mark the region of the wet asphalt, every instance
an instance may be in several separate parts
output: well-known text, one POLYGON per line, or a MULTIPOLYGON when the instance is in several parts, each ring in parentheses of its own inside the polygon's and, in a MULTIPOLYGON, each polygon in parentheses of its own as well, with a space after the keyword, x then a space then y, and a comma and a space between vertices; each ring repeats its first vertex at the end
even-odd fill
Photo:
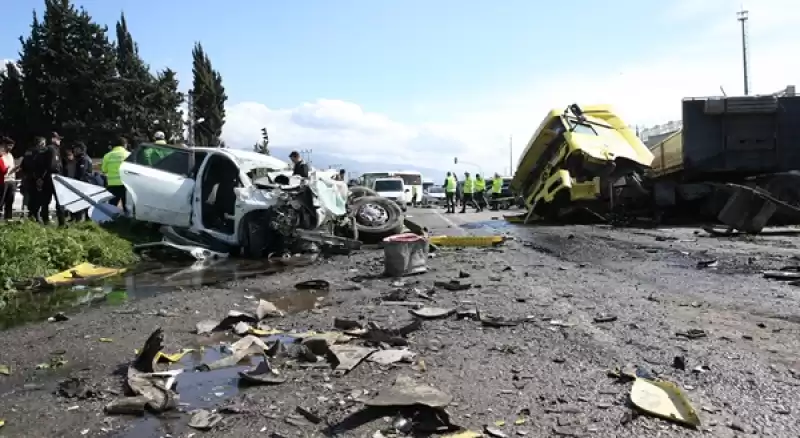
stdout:
POLYGON ((447 410, 453 423, 480 432, 487 424, 508 436, 676 437, 681 436, 800 436, 798 389, 800 382, 798 288, 787 283, 763 278, 762 271, 799 265, 797 245, 800 239, 792 234, 724 238, 710 237, 696 228, 648 229, 615 229, 605 226, 518 227, 506 224, 496 212, 447 215, 438 210, 411 210, 410 215, 436 234, 506 234, 514 239, 497 248, 444 249, 428 261, 428 273, 398 280, 368 277, 383 271, 382 250, 368 250, 273 274, 257 273, 214 285, 181 283, 124 303, 79 307, 64 312, 71 318, 63 322, 33 322, 6 330, 0 342, 0 364, 11 366, 11 376, 0 375, 0 418, 7 420, 0 436, 115 436, 119 437, 321 436, 327 424, 335 425, 338 436, 371 436, 392 426, 391 412, 358 426, 342 421, 363 407, 357 398, 369 397, 404 374, 448 393, 454 398, 447 410), (407 306, 381 304, 380 297, 398 289, 414 293, 434 289, 429 306, 478 308, 482 315, 526 321, 513 327, 486 327, 476 320, 451 318, 423 322, 423 328, 409 336, 409 348, 418 354, 415 363, 382 366, 366 361, 341 378, 324 369, 285 369, 286 383, 276 387, 238 388, 236 369, 184 374, 177 382, 183 404, 178 411, 159 417, 134 418, 103 415, 102 407, 122 389, 119 374, 152 330, 161 326, 166 334, 166 350, 207 347, 184 358, 181 364, 189 368, 218 356, 217 345, 237 339, 223 332, 209 337, 190 333, 202 319, 221 319, 230 310, 254 310, 257 298, 269 299, 290 313, 269 323, 282 330, 330 330, 335 316, 394 327, 411 321, 407 306), (627 398, 632 384, 608 377, 609 368, 635 366, 681 386, 701 418, 700 428, 693 430, 645 415, 634 415, 627 398), (54 394, 59 381, 69 376, 83 378, 104 394, 104 398, 70 399, 54 394), (189 412, 196 408, 223 409, 223 421, 209 432, 188 429, 189 412), (333 285, 329 293, 297 292, 293 286, 297 281, 326 278, 333 285), (458 292, 433 287, 434 282, 458 278, 473 287, 458 292), (319 425, 297 418, 297 406, 311 410, 324 420, 319 425), (67 360, 61 368, 36 370, 38 363, 54 363, 52 357, 67 360), (707 336, 690 340, 676 334, 692 329, 702 329, 707 336), (684 370, 673 367, 676 356, 685 362, 684 370))

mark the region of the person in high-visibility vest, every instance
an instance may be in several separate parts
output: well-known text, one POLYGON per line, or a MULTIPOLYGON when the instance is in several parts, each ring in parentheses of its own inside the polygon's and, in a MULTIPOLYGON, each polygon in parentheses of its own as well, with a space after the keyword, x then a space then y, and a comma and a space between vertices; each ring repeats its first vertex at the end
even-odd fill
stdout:
POLYGON ((121 137, 118 145, 113 147, 109 152, 104 155, 102 162, 101 169, 107 178, 107 189, 114 197, 109 200, 109 203, 116 206, 121 202, 123 210, 127 214, 126 193, 126 189, 122 182, 120 174, 120 167, 122 163, 130 154, 127 148, 128 144, 127 138, 121 137))
POLYGON ((455 198, 457 186, 457 182, 455 176, 451 172, 447 172, 447 174, 444 185, 445 190, 446 202, 446 213, 455 213, 455 198))
POLYGON ((474 199, 475 185, 475 180, 471 177, 469 172, 465 172, 464 175, 465 175, 463 187, 463 204, 460 213, 465 213, 467 205, 469 205, 476 209, 476 212, 480 211, 480 207, 476 203, 474 199))
POLYGON ((499 204, 498 200, 501 196, 503 180, 496 172, 492 181, 491 190, 492 203, 491 210, 496 211, 499 209, 499 204))
POLYGON ((154 135, 154 144, 166 145, 167 143, 165 139, 165 133, 161 131, 156 131, 154 135))
POLYGON ((487 204, 485 194, 486 186, 486 182, 480 174, 475 174, 475 186, 474 199, 482 211, 487 204))

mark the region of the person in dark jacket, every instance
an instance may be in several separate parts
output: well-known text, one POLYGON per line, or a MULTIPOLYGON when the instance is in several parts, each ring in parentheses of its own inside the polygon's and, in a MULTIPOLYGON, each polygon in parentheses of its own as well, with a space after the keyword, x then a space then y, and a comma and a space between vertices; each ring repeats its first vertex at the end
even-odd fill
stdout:
POLYGON ((291 160, 294 164, 293 175, 297 175, 307 179, 309 175, 309 170, 308 166, 297 151, 292 151, 289 156, 291 160))
POLYGON ((31 191, 30 206, 30 217, 34 220, 46 224, 50 223, 50 203, 55 199, 56 214, 59 226, 65 225, 65 215, 55 195, 55 188, 52 179, 52 175, 62 173, 62 164, 59 150, 62 138, 54 131, 51 136, 51 144, 45 147, 43 138, 37 139, 37 149, 34 158, 33 170, 34 186, 31 191))
MULTIPOLYGON (((89 178, 91 174, 92 166, 91 160, 84 154, 85 146, 80 141, 71 149, 66 149, 62 166, 64 176, 84 182, 89 182, 89 178)), ((69 214, 71 221, 79 222, 85 220, 88 216, 87 214, 88 210, 84 210, 69 214)))

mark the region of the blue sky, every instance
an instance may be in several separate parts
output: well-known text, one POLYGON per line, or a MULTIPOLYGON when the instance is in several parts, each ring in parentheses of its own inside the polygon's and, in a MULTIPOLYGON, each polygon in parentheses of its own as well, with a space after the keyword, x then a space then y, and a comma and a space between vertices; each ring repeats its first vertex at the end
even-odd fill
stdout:
MULTIPOLYGON (((97 21, 112 27, 123 10, 143 58, 155 68, 170 67, 178 71, 184 88, 190 84, 192 43, 200 40, 221 73, 230 98, 225 137, 243 148, 257 139, 260 126, 268 126, 282 147, 312 145, 331 154, 357 154, 375 161, 390 153, 398 162, 436 164, 457 153, 475 162, 500 163, 496 149, 503 148, 510 134, 524 144, 548 109, 573 103, 611 103, 625 110, 629 123, 652 124, 679 117, 682 96, 718 94, 720 85, 734 93, 741 89, 738 29, 734 16, 742 1, 724 0, 646 2, 627 0, 558 2, 457 0, 309 0, 305 1, 241 0, 223 2, 207 0, 88 0, 76 3, 85 7, 97 21)), ((772 91, 792 77, 800 78, 799 61, 781 59, 780 51, 800 41, 787 18, 800 7, 787 0, 763 0, 751 6, 755 90, 772 91)), ((13 59, 19 49, 18 36, 27 33, 33 8, 41 9, 44 0, 14 0, 4 5, 4 25, 0 29, 0 58, 13 59)))

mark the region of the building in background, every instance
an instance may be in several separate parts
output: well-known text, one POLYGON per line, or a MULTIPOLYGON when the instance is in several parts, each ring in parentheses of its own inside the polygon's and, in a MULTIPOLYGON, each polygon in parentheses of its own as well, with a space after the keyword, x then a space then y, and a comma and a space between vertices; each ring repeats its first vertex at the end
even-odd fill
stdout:
POLYGON ((682 121, 671 121, 666 123, 647 128, 641 129, 639 132, 639 136, 646 146, 650 149, 674 133, 682 129, 682 121))

